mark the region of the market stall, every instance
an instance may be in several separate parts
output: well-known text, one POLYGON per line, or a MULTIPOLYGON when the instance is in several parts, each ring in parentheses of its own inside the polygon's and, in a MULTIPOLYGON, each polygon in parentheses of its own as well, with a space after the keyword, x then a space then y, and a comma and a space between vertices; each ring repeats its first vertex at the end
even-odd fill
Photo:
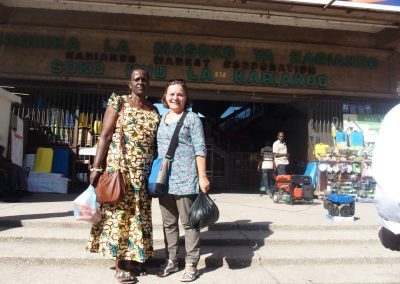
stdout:
POLYGON ((372 177, 371 166, 372 155, 375 142, 383 115, 359 113, 360 114, 343 114, 342 120, 335 118, 332 119, 331 128, 331 143, 321 143, 317 133, 311 133, 310 138, 313 142, 313 149, 314 160, 309 168, 309 173, 315 180, 316 191, 322 195, 330 193, 339 193, 352 196, 359 202, 372 202, 374 196, 375 182, 372 177))

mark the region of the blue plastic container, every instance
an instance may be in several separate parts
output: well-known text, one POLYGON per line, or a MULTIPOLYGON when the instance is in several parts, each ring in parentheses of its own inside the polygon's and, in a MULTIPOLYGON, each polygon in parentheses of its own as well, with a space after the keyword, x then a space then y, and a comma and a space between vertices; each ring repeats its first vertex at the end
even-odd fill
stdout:
POLYGON ((326 197, 326 199, 334 203, 341 204, 353 203, 355 201, 354 197, 347 195, 345 195, 333 193, 334 194, 328 194, 326 197))
POLYGON ((63 174, 64 177, 68 178, 69 176, 69 149, 56 148, 55 150, 54 148, 53 160, 52 169, 52 173, 58 173, 63 174))

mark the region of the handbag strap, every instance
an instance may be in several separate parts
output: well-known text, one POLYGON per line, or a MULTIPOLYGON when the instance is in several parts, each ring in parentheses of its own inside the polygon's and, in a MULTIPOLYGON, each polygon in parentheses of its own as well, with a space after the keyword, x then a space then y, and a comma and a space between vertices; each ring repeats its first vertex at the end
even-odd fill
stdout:
POLYGON ((122 153, 123 141, 124 137, 123 132, 124 113, 124 102, 122 98, 122 100, 120 114, 120 139, 121 151, 122 153))
POLYGON ((171 159, 172 159, 175 153, 176 148, 178 143, 178 137, 180 130, 183 125, 184 120, 188 112, 186 111, 185 111, 180 118, 175 129, 172 137, 170 143, 168 150, 165 156, 166 158, 171 159))
POLYGON ((120 143, 121 155, 121 159, 118 159, 119 163, 119 167, 121 168, 121 160, 124 156, 124 142, 123 144, 124 136, 123 132, 124 114, 124 101, 121 96, 120 105, 121 103, 120 116, 120 143))

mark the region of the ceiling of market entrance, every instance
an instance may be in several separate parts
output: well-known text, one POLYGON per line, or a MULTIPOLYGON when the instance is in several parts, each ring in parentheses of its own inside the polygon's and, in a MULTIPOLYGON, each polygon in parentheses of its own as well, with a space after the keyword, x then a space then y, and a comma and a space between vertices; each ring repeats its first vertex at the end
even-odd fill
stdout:
POLYGON ((274 25, 302 27, 377 33, 387 30, 399 30, 400 16, 400 7, 386 10, 375 8, 379 5, 361 6, 353 2, 335 1, 325 10, 321 9, 332 1, 328 0, 255 0, 251 1, 243 0, 228 0, 220 1, 198 0, 177 0, 173 1, 163 0, 156 1, 100 0, 79 1, 73 0, 0 0, 1 4, 10 7, 47 9, 129 14, 186 18, 218 20, 254 23, 274 25))

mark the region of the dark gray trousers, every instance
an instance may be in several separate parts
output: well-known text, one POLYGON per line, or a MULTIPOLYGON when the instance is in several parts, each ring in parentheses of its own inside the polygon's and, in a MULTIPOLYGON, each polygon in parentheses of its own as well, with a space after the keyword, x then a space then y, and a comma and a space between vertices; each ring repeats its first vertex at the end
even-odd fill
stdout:
POLYGON ((281 165, 283 164, 277 166, 277 175, 286 175, 287 173, 287 166, 289 165, 281 165))

